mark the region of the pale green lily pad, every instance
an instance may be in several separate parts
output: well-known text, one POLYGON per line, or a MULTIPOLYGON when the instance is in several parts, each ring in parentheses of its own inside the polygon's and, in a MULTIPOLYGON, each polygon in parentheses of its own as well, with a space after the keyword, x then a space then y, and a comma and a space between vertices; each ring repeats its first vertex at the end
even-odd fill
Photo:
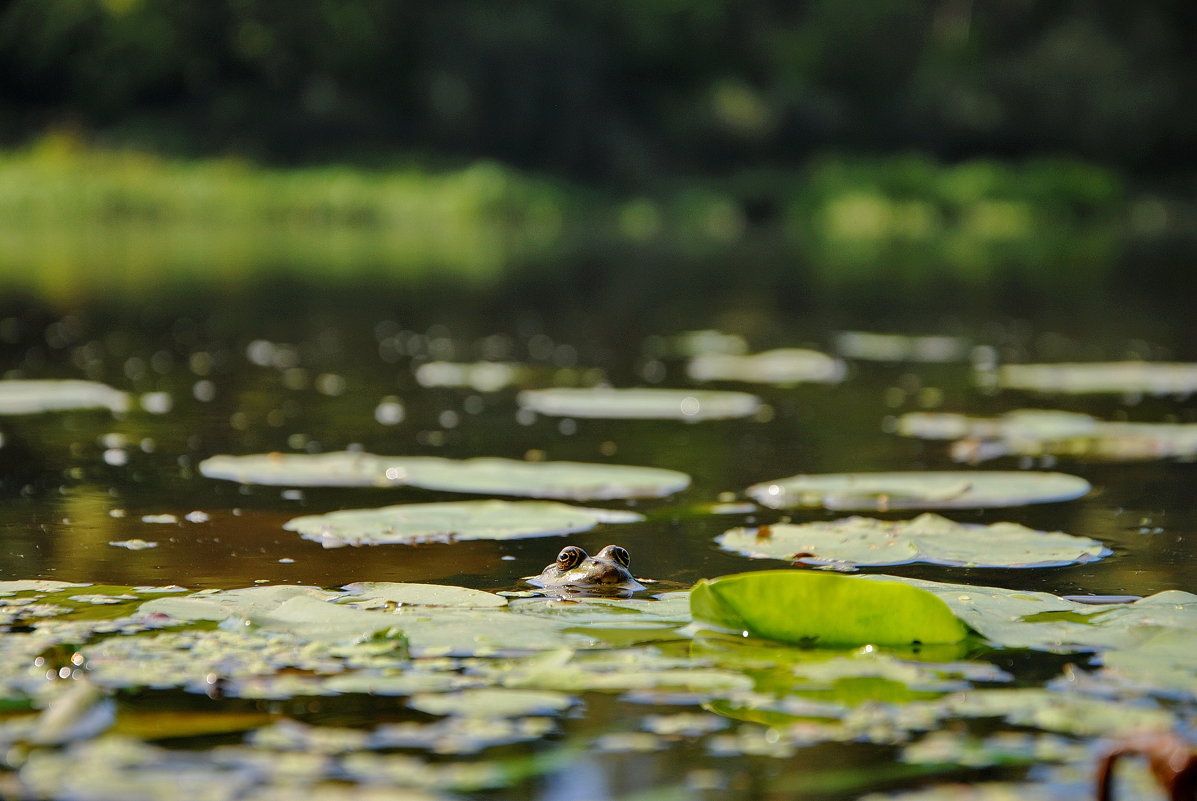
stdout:
POLYGON ((1097 363, 1016 364, 1004 365, 999 368, 995 378, 997 386, 1004 389, 1016 389, 1048 394, 1112 394, 1189 395, 1197 390, 1197 363, 1173 363, 1129 361, 1097 363))
POLYGON ((44 580, 6 580, 0 582, 0 598, 12 596, 21 593, 35 593, 41 595, 72 589, 92 586, 91 584, 44 580))
POLYGON ((685 473, 661 468, 574 462, 537 462, 483 457, 461 460, 436 457, 389 457, 360 452, 334 452, 322 454, 278 453, 238 456, 218 455, 205 460, 198 466, 203 475, 242 483, 287 486, 369 486, 388 487, 407 486, 464 493, 582 501, 633 498, 664 497, 686 488, 691 480, 685 473))
POLYGON ((743 336, 711 329, 681 332, 665 339, 662 344, 665 355, 691 357, 706 354, 725 354, 738 355, 746 353, 749 347, 743 336))
POLYGON ((900 759, 905 762, 919 764, 948 764, 972 767, 986 767, 995 765, 1028 764, 1043 762, 1084 762, 1092 756, 1090 749, 1076 741, 1053 734, 1043 734, 1024 732, 1000 732, 984 738, 967 737, 956 731, 932 732, 922 739, 904 748, 900 759))
POLYGON ((902 415, 897 422, 897 433, 925 439, 954 439, 950 452, 957 461, 973 463, 1009 455, 1030 457, 1053 456, 1099 461, 1123 462, 1173 458, 1197 459, 1197 424, 1105 422, 1085 414, 1044 410, 1018 410, 995 418, 973 417, 958 414, 921 412, 902 415))
POLYGON ((551 715, 565 710, 574 703, 572 696, 564 692, 537 690, 525 690, 501 688, 480 688, 462 690, 450 693, 423 693, 411 696, 407 702, 410 707, 427 713, 441 716, 454 715, 485 718, 506 718, 533 715, 551 715))
POLYGON ((1092 487, 1081 477, 1058 473, 1022 471, 967 471, 921 472, 850 473, 799 475, 753 485, 746 492, 760 504, 773 508, 824 508, 834 510, 884 511, 910 509, 990 508, 1069 500, 1084 496, 1092 487))
POLYGON ((1099 606, 1070 601, 1049 593, 937 582, 877 575, 862 577, 858 580, 905 583, 928 591, 938 596, 967 624, 987 639, 1002 646, 1068 652, 1108 649, 1137 648, 1161 631, 1183 631, 1197 637, 1197 595, 1178 591, 1165 591, 1133 602, 1099 606))
POLYGON ((207 591, 187 596, 158 598, 140 605, 144 614, 163 614, 180 621, 229 621, 229 625, 242 625, 299 635, 305 639, 326 642, 354 642, 397 628, 397 620, 387 613, 368 611, 331 603, 340 595, 312 588, 286 585, 255 587, 235 590, 207 591))
POLYGON ((913 520, 892 522, 860 517, 796 524, 779 523, 767 526, 732 528, 715 540, 722 548, 754 558, 767 558, 841 568, 903 564, 921 562, 955 566, 1023 568, 1066 565, 1095 561, 1112 552, 1094 539, 1057 532, 1042 532, 1013 523, 997 523, 989 525, 960 524, 927 512, 913 520))
POLYGON ((32 380, 11 379, 0 381, 0 415, 22 415, 73 409, 106 408, 117 413, 127 411, 130 402, 128 394, 100 383, 81 380, 32 380))
POLYGON ((575 387, 522 391, 517 399, 521 407, 546 415, 585 418, 620 419, 670 419, 694 421, 713 419, 748 417, 757 413, 761 407, 760 398, 750 394, 730 391, 636 388, 619 389, 609 388, 579 389, 575 387))
POLYGON ((848 577, 809 571, 760 571, 700 580, 690 593, 691 613, 696 624, 733 632, 745 631, 764 638, 794 643, 813 641, 821 645, 846 646, 867 644, 892 645, 955 643, 965 638, 967 631, 940 598, 916 588, 898 584, 902 591, 874 592, 872 587, 848 577))
POLYGON ((528 658, 498 662, 474 663, 474 669, 504 687, 573 692, 589 691, 614 692, 657 690, 676 690, 703 693, 706 698, 723 697, 747 691, 754 685, 753 680, 742 672, 712 668, 694 660, 669 658, 644 648, 613 653, 601 652, 580 654, 568 648, 557 648, 528 658))
POLYGON ((968 341, 959 337, 944 335, 907 335, 854 331, 841 331, 835 337, 835 349, 843 357, 860 360, 891 362, 909 362, 938 363, 964 360, 969 354, 970 348, 968 341))
POLYGON ((303 538, 318 542, 327 548, 333 547, 388 544, 414 544, 468 540, 501 540, 569 534, 588 530, 601 523, 627 523, 642 520, 642 515, 625 511, 575 507, 549 501, 509 501, 488 500, 421 504, 405 504, 379 508, 341 510, 322 515, 313 515, 295 518, 283 525, 286 530, 298 532, 303 538))
POLYGON ((349 594, 348 601, 358 608, 369 608, 388 605, 484 608, 505 607, 508 601, 501 596, 484 591, 448 585, 384 582, 356 582, 343 587, 349 594))
POLYGON ((1022 440, 1056 440, 1085 436, 1093 432, 1098 422, 1093 416, 1079 413, 1051 410, 1024 409, 1010 412, 997 417, 978 417, 952 413, 920 412, 907 413, 898 418, 896 431, 901 435, 926 439, 958 439, 967 438, 1022 440))
POLYGON ((700 354, 691 359, 687 368, 688 376, 695 381, 736 381, 767 384, 820 383, 838 383, 844 379, 845 369, 843 362, 818 351, 796 348, 782 348, 749 355, 719 354, 700 354))
POLYGON ((471 388, 481 392, 494 392, 519 382, 528 374, 529 370, 525 365, 503 362, 490 362, 460 363, 439 361, 421 363, 415 370, 416 381, 423 387, 438 387, 471 388))

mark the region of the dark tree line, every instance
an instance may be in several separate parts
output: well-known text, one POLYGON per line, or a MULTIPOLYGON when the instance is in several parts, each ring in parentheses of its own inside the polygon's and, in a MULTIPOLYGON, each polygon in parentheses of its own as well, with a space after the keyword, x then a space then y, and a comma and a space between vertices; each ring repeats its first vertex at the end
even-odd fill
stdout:
POLYGON ((1159 174, 1197 167, 1197 5, 1190 0, 1121 2, 1004 0, 804 0, 437 0, 9 0, 0 3, 0 137, 11 146, 52 128, 76 127, 101 143, 145 145, 185 154, 235 152, 279 162, 409 156, 423 161, 483 156, 584 180, 629 184, 669 176, 794 164, 827 147, 866 153, 918 150, 947 160, 977 156, 1072 155, 1133 171, 1159 174))

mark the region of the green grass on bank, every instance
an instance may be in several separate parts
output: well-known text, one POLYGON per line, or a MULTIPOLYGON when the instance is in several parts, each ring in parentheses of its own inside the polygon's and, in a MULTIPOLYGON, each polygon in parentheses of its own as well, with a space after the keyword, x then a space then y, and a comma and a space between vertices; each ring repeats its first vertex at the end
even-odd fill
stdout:
POLYGON ((177 161, 139 152, 96 150, 65 136, 48 136, 29 148, 0 154, 0 284, 55 297, 116 290, 134 292, 178 281, 238 283, 273 271, 328 278, 384 276, 405 280, 437 275, 477 283, 495 280, 513 267, 584 255, 594 259, 642 247, 669 259, 735 257, 740 247, 765 247, 784 269, 808 270, 817 282, 834 285, 885 280, 900 286, 947 277, 980 284, 1000 274, 1050 269, 1098 273, 1112 262, 1136 221, 1159 226, 1150 209, 1137 215, 1118 176, 1098 167, 1059 160, 1017 164, 977 161, 947 167, 912 155, 872 160, 829 158, 788 173, 762 171, 672 185, 633 197, 620 197, 537 178, 490 162, 434 172, 407 167, 381 171, 335 166, 276 169, 229 159, 177 161))

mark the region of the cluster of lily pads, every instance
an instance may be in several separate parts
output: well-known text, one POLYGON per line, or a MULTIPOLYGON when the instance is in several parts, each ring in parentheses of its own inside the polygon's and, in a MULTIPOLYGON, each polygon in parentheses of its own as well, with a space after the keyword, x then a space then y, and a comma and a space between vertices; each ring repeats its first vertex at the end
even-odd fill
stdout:
MULTIPOLYGON (((1088 787, 1100 737, 1185 727, 1197 708, 1197 595, 1175 590, 1100 604, 1046 593, 842 572, 918 561, 949 566, 1025 568, 1093 562, 1112 552, 1092 538, 1005 523, 964 525, 929 512, 907 520, 860 517, 733 527, 717 538, 718 547, 744 556, 797 566, 705 579, 691 590, 569 600, 433 584, 357 583, 335 589, 279 585, 192 592, 180 587, 104 587, 44 581, 0 581, 0 681, 9 705, 0 725, 6 774, 0 794, 35 798, 138 799, 442 799, 463 792, 497 790, 600 753, 649 751, 687 742, 714 762, 730 754, 787 758, 820 743, 869 743, 895 748, 909 777, 951 765, 966 767, 1053 765, 1050 781, 997 782, 961 791, 941 787, 904 794, 902 798, 1052 798, 1088 787), (404 711, 403 720, 360 727, 304 719, 288 701, 382 698, 404 711), (648 716, 630 729, 581 734, 565 722, 601 694, 678 711, 648 716), (1063 667, 1046 688, 1019 687, 993 656, 1019 649, 1055 654, 1063 667), (141 694, 158 694, 168 708, 179 692, 211 703, 177 705, 166 718, 133 702, 141 694), (194 738, 188 750, 167 747, 175 737, 194 738)), ((577 504, 672 496, 691 484, 686 473, 653 467, 487 458, 459 460, 349 453, 217 455, 200 465, 203 476, 248 484, 422 489, 486 496, 481 500, 394 504, 296 517, 283 527, 329 548, 562 535, 643 520, 638 512, 577 504)), ((1091 489, 1084 479, 1063 473, 960 470, 789 476, 748 486, 742 493, 764 509, 869 512, 998 508, 1075 499, 1091 489)), ((1134 435, 1083 415, 1021 412, 994 419, 925 414, 901 418, 897 430, 907 435, 1001 444, 1002 455, 1066 454, 1082 458, 1152 458, 1189 455, 1175 444, 1155 452, 1111 440, 1134 435)), ((523 390, 517 403, 536 414, 699 421, 758 415, 763 402, 753 394, 719 390, 571 389, 523 390)), ((767 383, 840 382, 848 375, 843 360, 789 348, 764 354, 726 353, 690 361, 692 379, 767 383)), ((68 381, 59 397, 48 383, 0 382, 0 414, 95 405, 124 412, 131 399, 102 385, 68 381)), ((519 372, 473 373, 441 366, 420 380, 428 386, 487 381, 495 388, 519 372)), ((928 337, 905 345, 904 358, 961 352, 928 337)), ((859 333, 844 338, 844 350, 897 354, 859 333)), ((697 774, 676 787, 679 799, 707 788, 697 774)), ((843 785, 844 776, 814 772, 802 781, 843 785)), ((1185 373, 1170 370, 1166 392, 1178 393, 1185 373)), ((893 774, 855 776, 862 789, 893 774)), ((1151 797, 1141 782, 1132 797, 1151 797)))

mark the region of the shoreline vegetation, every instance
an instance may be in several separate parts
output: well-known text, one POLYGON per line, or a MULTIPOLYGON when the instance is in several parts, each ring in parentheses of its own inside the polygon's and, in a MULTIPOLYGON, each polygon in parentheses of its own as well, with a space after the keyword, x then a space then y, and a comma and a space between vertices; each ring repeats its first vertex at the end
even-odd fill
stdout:
POLYGON ((613 255, 635 247, 675 259, 728 259, 763 241, 776 259, 808 273, 820 284, 848 286, 872 280, 881 272, 902 287, 946 279, 982 286, 1000 277, 1054 269, 1087 280, 1107 272, 1130 242, 1182 236, 1192 208, 1127 186, 1127 181, 1113 170, 1069 160, 1040 160, 1017 163, 975 160, 947 166, 919 156, 868 158, 829 155, 790 171, 753 171, 659 186, 639 194, 620 195, 541 177, 485 160, 448 170, 402 167, 375 169, 335 165, 286 168, 265 167, 234 158, 181 160, 133 150, 102 150, 65 133, 47 135, 25 148, 0 152, 0 283, 55 299, 100 289, 145 291, 161 283, 165 274, 182 281, 235 283, 265 274, 301 274, 314 279, 380 278, 412 284, 437 276, 484 286, 517 267, 549 263, 572 254, 613 255))

